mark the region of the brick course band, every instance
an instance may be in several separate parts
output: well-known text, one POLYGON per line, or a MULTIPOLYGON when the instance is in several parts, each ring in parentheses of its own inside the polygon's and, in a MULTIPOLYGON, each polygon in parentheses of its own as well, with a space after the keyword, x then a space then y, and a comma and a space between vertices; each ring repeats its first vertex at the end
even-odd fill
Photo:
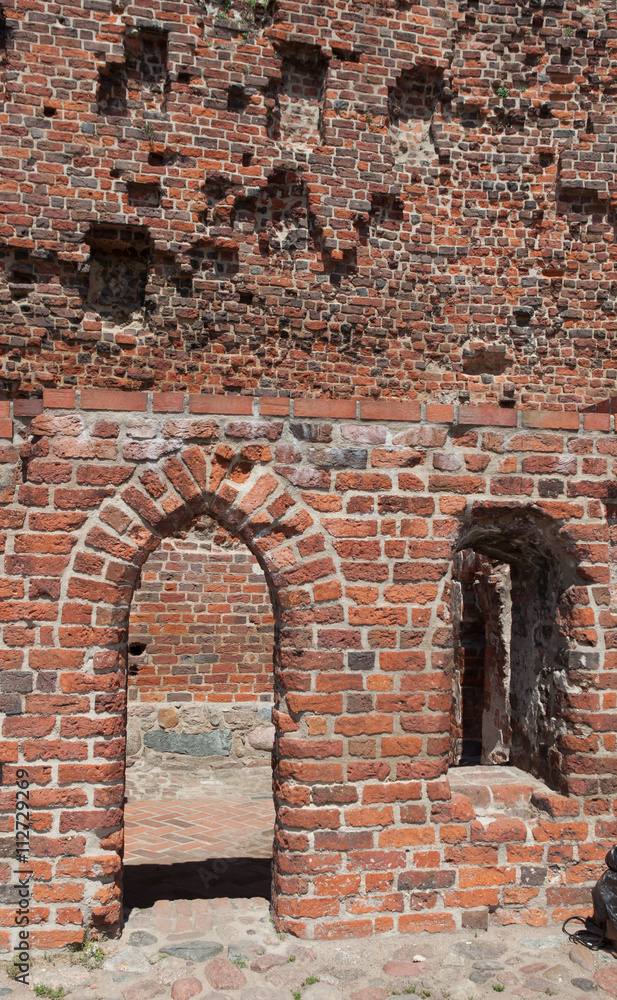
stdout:
POLYGON ((368 400, 364 398, 336 400, 323 397, 314 399, 253 396, 201 395, 177 393, 138 393, 107 390, 43 390, 42 399, 0 401, 0 420, 13 417, 32 417, 46 409, 120 410, 131 412, 263 416, 289 416, 313 418, 379 420, 390 422, 456 423, 467 426, 536 427, 577 430, 614 430, 614 416, 608 412, 596 412, 596 406, 585 411, 542 408, 534 409, 479 405, 403 402, 392 400, 368 400))
MULTIPOLYGON (((468 910, 489 913, 491 921, 540 923, 587 911, 589 888, 617 831, 613 810, 617 745, 614 720, 617 656, 611 572, 615 506, 612 487, 617 449, 609 414, 474 408, 413 409, 407 415, 383 402, 293 401, 295 415, 267 414, 250 397, 194 397, 224 411, 180 409, 179 397, 157 408, 158 395, 136 394, 119 407, 115 393, 81 394, 82 409, 66 409, 68 396, 47 396, 48 408, 34 415, 14 412, 16 440, 0 450, 2 469, 0 524, 2 532, 0 708, 3 712, 3 811, 12 814, 16 768, 29 768, 33 791, 34 945, 50 948, 82 939, 85 926, 114 930, 120 918, 127 628, 131 597, 140 568, 161 539, 207 515, 247 545, 265 571, 276 621, 274 790, 276 810, 272 904, 276 927, 302 937, 340 937, 380 932, 454 929, 468 910), (555 608, 542 612, 555 626, 542 675, 537 755, 528 764, 548 785, 529 820, 481 817, 467 795, 453 794, 448 780, 453 696, 452 567, 456 550, 472 546, 522 562, 529 594, 547 559, 554 568, 555 608), (546 877, 549 865, 559 865, 559 881, 546 877)), ((3 907, 0 944, 11 947, 12 909, 3 907)), ((2 856, 10 858, 11 834, 7 832, 2 856)))

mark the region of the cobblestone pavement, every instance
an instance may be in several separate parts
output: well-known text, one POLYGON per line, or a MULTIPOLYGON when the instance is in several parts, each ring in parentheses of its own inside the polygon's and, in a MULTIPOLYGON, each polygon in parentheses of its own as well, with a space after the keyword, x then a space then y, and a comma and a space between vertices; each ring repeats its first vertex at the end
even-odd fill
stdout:
MULTIPOLYGON (((390 997, 414 994, 423 1000, 487 1000, 498 993, 524 1000, 548 996, 571 1000, 593 992, 598 998, 617 997, 617 961, 610 953, 593 953, 570 942, 557 925, 539 928, 516 925, 444 934, 384 935, 358 940, 304 942, 273 931, 267 902, 271 832, 270 774, 268 768, 192 771, 185 780, 159 785, 159 790, 176 788, 177 799, 161 795, 156 803, 146 793, 154 776, 145 769, 146 784, 135 771, 128 782, 129 804, 133 795, 134 819, 158 812, 169 839, 182 830, 216 831, 212 836, 219 839, 219 807, 233 798, 244 802, 235 830, 249 839, 228 841, 225 853, 216 839, 216 852, 193 861, 175 847, 167 854, 157 854, 157 864, 126 866, 125 923, 120 939, 93 943, 80 952, 35 953, 30 987, 49 988, 38 995, 50 995, 62 985, 69 1000, 251 1000, 386 1000, 390 997), (249 849, 252 839, 264 837, 258 826, 267 820, 270 844, 261 856, 249 849), (193 809, 186 828, 173 823, 173 809, 179 816, 187 800, 193 809)), ((8 978, 5 963, 0 963, 0 997, 30 1000, 32 992, 8 978)), ((135 821, 129 841, 137 852, 135 821)))
MULTIPOLYGON (((55 953, 37 958, 32 969, 31 986, 64 987, 70 1000, 190 1000, 350 1000, 381 1000, 398 995, 414 994, 424 1000, 487 1000, 498 993, 525 1000, 551 995, 566 1000, 594 992, 598 998, 617 996, 617 961, 610 954, 590 952, 580 946, 573 946, 555 925, 541 929, 524 926, 493 927, 488 932, 467 930, 449 934, 386 935, 360 940, 306 942, 273 933, 266 900, 260 898, 156 901, 152 907, 130 911, 121 939, 104 943, 98 957, 95 943, 82 954, 55 953)), ((0 973, 0 995, 19 1000, 33 997, 31 992, 0 973)))

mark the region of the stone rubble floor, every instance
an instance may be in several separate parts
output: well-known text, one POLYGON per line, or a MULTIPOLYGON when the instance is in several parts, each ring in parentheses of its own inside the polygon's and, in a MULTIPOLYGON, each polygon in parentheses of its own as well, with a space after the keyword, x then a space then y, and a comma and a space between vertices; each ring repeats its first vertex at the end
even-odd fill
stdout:
POLYGON ((617 958, 607 952, 594 953, 570 942, 557 925, 539 928, 522 925, 491 926, 488 931, 468 929, 449 934, 379 935, 371 938, 308 942, 273 932, 267 899, 271 848, 270 773, 268 768, 189 769, 178 760, 175 780, 158 784, 158 803, 152 805, 156 768, 145 766, 130 769, 127 784, 128 809, 147 804, 144 812, 134 809, 134 822, 127 846, 137 860, 137 817, 143 827, 156 810, 167 826, 168 852, 156 852, 156 864, 127 864, 125 879, 125 922, 120 939, 93 942, 80 952, 34 953, 29 989, 8 978, 6 963, 0 963, 0 997, 29 1000, 38 986, 38 995, 51 996, 62 986, 69 1000, 253 1000, 384 1000, 396 996, 413 996, 425 1000, 486 1000, 499 994, 529 1000, 546 996, 566 1000, 594 993, 598 999, 617 996, 617 958), (217 842, 216 855, 208 848, 195 860, 174 843, 174 830, 187 831, 172 821, 186 800, 196 809, 189 822, 203 831, 220 823, 219 806, 236 798, 245 804, 232 814, 247 821, 224 852, 217 842))
MULTIPOLYGON (((100 968, 86 968, 85 955, 58 952, 35 956, 30 985, 50 987, 45 996, 62 984, 69 1000, 190 1000, 358 1000, 385 1000, 389 997, 411 995, 427 1000, 485 1000, 500 993, 525 1000, 535 1000, 544 995, 566 1000, 594 992, 598 998, 617 996, 617 960, 610 953, 594 953, 571 943, 556 925, 536 929, 525 926, 492 927, 487 931, 465 930, 448 934, 387 935, 338 941, 303 941, 273 932, 266 900, 260 899, 157 900, 151 908, 131 910, 120 940, 90 944, 89 949, 101 948, 105 956, 100 968)), ((19 1000, 32 997, 32 992, 12 981, 0 971, 0 995, 19 1000)))

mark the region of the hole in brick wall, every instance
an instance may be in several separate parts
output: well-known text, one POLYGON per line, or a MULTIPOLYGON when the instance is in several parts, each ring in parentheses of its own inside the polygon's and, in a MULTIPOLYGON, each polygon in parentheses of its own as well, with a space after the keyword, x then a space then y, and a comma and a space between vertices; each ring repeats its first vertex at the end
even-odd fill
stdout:
POLYGON ((395 243, 399 246, 400 234, 404 218, 404 202, 398 195, 388 194, 372 194, 367 228, 360 225, 356 226, 364 241, 369 240, 373 241, 372 245, 378 246, 385 250, 393 249, 395 243))
POLYGON ((502 374, 510 363, 506 345, 497 343, 487 343, 481 340, 471 340, 463 348, 462 355, 464 372, 471 375, 486 374, 502 374))
POLYGON ((392 138, 395 145, 395 162, 400 163, 410 161, 421 164, 431 165, 436 157, 431 128, 432 120, 441 99, 443 84, 443 70, 426 67, 418 67, 404 72, 397 80, 395 86, 388 90, 388 113, 392 138))
MULTIPOLYGON (((571 563, 561 551, 551 528, 530 512, 509 510, 473 523, 453 560, 454 684, 451 763, 457 765, 482 764, 509 764, 525 770, 559 790, 564 779, 561 754, 557 750, 558 735, 562 730, 560 688, 562 675, 569 662, 570 639, 564 631, 560 600, 577 578, 571 563)), ((550 465, 550 459, 528 458, 527 463, 550 465)))
POLYGON ((224 212, 217 212, 217 206, 222 205, 225 201, 227 195, 231 188, 231 183, 225 178, 220 175, 215 175, 206 179, 203 189, 207 206, 204 215, 204 222, 214 222, 228 217, 228 213, 224 212))
POLYGON ((84 240, 90 247, 90 262, 88 296, 88 305, 100 314, 116 321, 124 321, 144 304, 147 278, 152 249, 152 245, 146 227, 116 226, 99 225, 91 228, 84 240))
POLYGON ((254 297, 253 293, 245 292, 239 292, 239 302, 242 304, 249 305, 253 303, 254 297))
MULTIPOLYGON (((164 540, 143 566, 141 587, 134 592, 130 616, 128 653, 138 646, 140 659, 128 672, 127 749, 124 873, 125 907, 151 907, 158 899, 269 898, 273 841, 272 752, 275 731, 272 724, 274 620, 268 584, 260 566, 246 546, 208 518, 202 518, 188 531, 179 531, 164 540), (155 841, 161 821, 165 824, 164 843, 155 841), (157 817, 150 831, 146 815, 157 817)), ((141 477, 146 489, 157 490, 157 478, 141 477)))
POLYGON ((98 113, 107 116, 125 116, 127 111, 127 78, 125 65, 116 64, 108 64, 100 71, 96 98, 98 113))
POLYGON ((4 271, 7 275, 11 297, 12 301, 24 301, 34 289, 34 284, 36 280, 34 266, 28 250, 15 249, 9 252, 4 271))
POLYGON ((572 54, 572 49, 568 47, 563 47, 563 45, 560 49, 560 65, 567 65, 571 62, 572 54))
POLYGON ((191 74, 187 71, 179 71, 177 75, 177 82, 182 85, 189 85, 192 79, 191 74))
POLYGON ((135 656, 140 656, 146 651, 147 647, 147 642, 133 642, 128 644, 128 651, 130 655, 135 656))
POLYGON ((333 46, 332 47, 333 56, 338 59, 344 62, 360 63, 361 53, 348 48, 333 46))
POLYGON ((162 194, 161 187, 157 184, 135 183, 132 182, 127 184, 128 205, 135 207, 159 207, 161 203, 161 198, 162 194))
POLYGON ((227 95, 227 110, 237 113, 243 113, 249 105, 250 100, 249 96, 243 87, 237 85, 233 85, 228 88, 227 95))
POLYGON ((251 165, 253 158, 254 154, 251 152, 244 152, 242 155, 242 166, 247 167, 251 165))
POLYGON ((127 85, 132 100, 142 104, 142 108, 159 110, 163 105, 169 83, 167 69, 167 57, 168 35, 166 30, 153 26, 139 29, 127 35, 125 42, 125 50, 127 85))
POLYGON ((255 205, 255 223, 261 244, 271 253, 285 252, 294 255, 306 252, 309 240, 309 231, 308 200, 306 191, 300 175, 294 171, 276 170, 268 176, 266 187, 262 189, 255 205))
POLYGON ((234 201, 234 223, 248 223, 254 227, 256 221, 255 216, 257 205, 257 197, 237 197, 234 201))
POLYGON ((272 23, 276 8, 276 4, 277 0, 262 0, 252 6, 252 12, 254 27, 258 29, 268 26, 272 23))
POLYGON ((137 60, 137 70, 144 84, 156 88, 162 86, 166 79, 167 73, 167 57, 168 37, 167 32, 161 29, 140 29, 137 34, 138 49, 137 60))
POLYGON ((165 150, 161 153, 155 152, 150 152, 148 155, 148 165, 156 167, 165 167, 174 164, 178 157, 176 152, 172 150, 165 150))
POLYGON ((431 120, 441 99, 443 70, 419 67, 405 72, 398 78, 395 87, 389 89, 388 109, 391 122, 395 124, 407 124, 419 121, 427 122, 431 120))
POLYGON ((541 53, 528 52, 525 56, 525 65, 529 67, 535 67, 540 64, 541 58, 541 53))
POLYGON ((267 130, 270 138, 280 141, 283 145, 301 148, 306 148, 320 143, 322 138, 322 114, 328 63, 323 51, 316 45, 296 43, 276 47, 280 62, 282 79, 280 83, 271 83, 267 91, 267 130))
POLYGON ((9 32, 8 24, 4 10, 2 6, 0 6, 0 51, 6 50, 8 42, 9 32))
POLYGON ((238 273, 239 269, 239 258, 238 253, 232 251, 218 250, 214 250, 206 255, 207 265, 215 278, 222 280, 230 279, 238 273))
POLYGON ((546 168, 550 166, 554 161, 554 153, 550 152, 539 153, 539 163, 542 168, 546 168))
POLYGON ((478 105, 464 105, 457 108, 457 113, 460 117, 462 127, 468 129, 481 127, 484 123, 485 119, 485 110, 478 105))
POLYGON ((20 284, 30 284, 33 280, 33 269, 31 264, 24 262, 16 262, 13 267, 11 277, 12 282, 20 284))
POLYGON ((44 116, 49 118, 54 117, 57 113, 57 109, 50 106, 45 106, 43 110, 44 116))
POLYGON ((190 274, 178 274, 173 277, 173 284, 177 294, 182 298, 187 298, 191 296, 193 292, 193 276, 190 274))
POLYGON ((522 310, 514 310, 514 314, 513 312, 515 322, 518 327, 526 327, 530 324, 533 314, 532 310, 522 310))
POLYGON ((454 740, 454 763, 462 765, 485 763, 501 764, 509 762, 511 742, 510 711, 510 651, 511 591, 509 566, 483 557, 470 548, 458 553, 455 563, 455 693, 456 702, 454 740), (487 634, 491 638, 487 647, 487 634))
POLYGON ((564 180, 558 173, 556 193, 556 205, 558 213, 565 216, 571 233, 583 242, 594 244, 599 238, 612 242, 616 239, 615 226, 616 219, 608 198, 601 198, 601 191, 585 186, 585 180, 571 179, 564 180))

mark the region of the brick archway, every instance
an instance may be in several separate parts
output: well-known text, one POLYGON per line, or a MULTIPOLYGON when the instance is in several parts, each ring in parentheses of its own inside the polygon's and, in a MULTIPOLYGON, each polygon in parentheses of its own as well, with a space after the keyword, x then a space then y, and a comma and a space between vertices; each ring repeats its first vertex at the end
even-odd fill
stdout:
MULTIPOLYGON (((69 565, 58 641, 63 648, 50 660, 62 669, 61 690, 69 698, 56 709, 72 713, 64 735, 82 739, 92 764, 60 764, 59 783, 75 782, 89 786, 87 803, 60 816, 60 829, 77 840, 85 833, 92 858, 84 895, 94 927, 114 929, 120 919, 123 779, 125 728, 126 651, 129 608, 140 568, 162 539, 177 530, 189 528, 199 517, 209 516, 246 545, 264 568, 275 617, 274 675, 276 740, 274 758, 276 822, 273 874, 273 912, 280 920, 289 914, 286 856, 301 847, 294 829, 292 778, 285 764, 303 756, 301 744, 285 747, 285 738, 301 728, 287 709, 288 698, 296 715, 303 713, 303 693, 311 670, 320 667, 320 653, 313 653, 314 661, 300 665, 301 655, 295 657, 294 665, 304 672, 302 681, 293 678, 288 668, 289 653, 313 642, 305 627, 314 592, 300 589, 300 582, 323 587, 321 599, 328 600, 327 585, 319 583, 336 573, 331 560, 322 554, 323 539, 307 506, 289 494, 285 479, 272 473, 272 453, 267 439, 278 438, 280 427, 263 423, 227 425, 232 444, 211 444, 218 436, 218 426, 209 420, 165 421, 162 440, 148 437, 148 421, 135 416, 124 428, 129 436, 122 449, 127 466, 83 467, 77 479, 87 485, 70 500, 73 507, 102 499, 101 506, 80 525, 82 542, 69 565), (78 696, 93 693, 93 704, 78 696)), ((47 436, 77 432, 87 450, 77 417, 43 417, 33 427, 47 436)), ((104 418, 90 423, 89 443, 110 442, 114 421, 104 418)), ((75 878, 84 872, 82 861, 64 859, 55 875, 75 878)), ((64 750, 67 761, 72 756, 68 743, 64 750)), ((71 930, 57 936, 70 941, 71 930)))
POLYGON ((612 446, 610 415, 521 412, 428 404, 198 397, 187 402, 174 394, 125 394, 83 390, 78 409, 72 393, 46 394, 47 409, 22 428, 22 448, 13 452, 15 491, 6 491, 3 632, 4 785, 14 786, 18 766, 29 770, 33 792, 32 862, 36 873, 32 942, 45 948, 80 940, 87 925, 113 927, 118 919, 124 747, 125 669, 123 653, 132 591, 142 563, 165 535, 207 513, 248 545, 267 573, 276 619, 276 709, 274 917, 278 927, 300 936, 339 937, 380 932, 455 929, 469 910, 483 920, 542 922, 585 910, 589 883, 614 833, 612 775, 614 760, 609 684, 613 665, 609 538, 604 506, 606 453, 612 446), (573 587, 564 610, 573 683, 565 693, 563 747, 568 796, 548 796, 531 826, 487 821, 452 791, 446 778, 450 731, 451 671, 450 566, 462 526, 474 508, 529 505, 555 524, 565 547, 571 548, 586 586, 573 587), (526 865, 547 866, 556 852, 564 858, 564 885, 526 885, 526 865), (546 496, 546 471, 557 467, 571 474, 565 497, 546 496), (568 884, 569 870, 584 871, 584 883, 568 884))

